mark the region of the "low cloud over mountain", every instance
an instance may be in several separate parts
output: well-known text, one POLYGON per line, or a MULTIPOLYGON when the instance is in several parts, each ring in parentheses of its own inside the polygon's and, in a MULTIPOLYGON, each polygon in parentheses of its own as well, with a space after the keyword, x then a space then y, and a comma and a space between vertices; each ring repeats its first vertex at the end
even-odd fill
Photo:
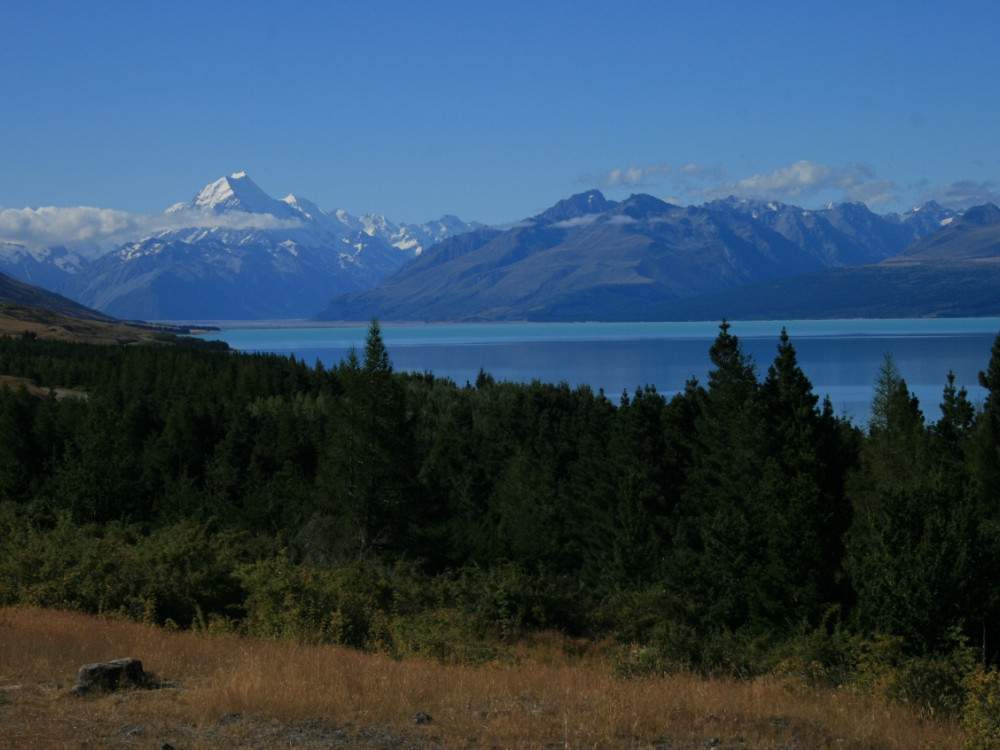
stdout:
POLYGON ((625 187, 645 190, 669 197, 666 201, 681 204, 697 204, 734 195, 754 200, 813 205, 834 204, 845 202, 862 203, 872 210, 904 199, 906 195, 918 195, 921 204, 933 201, 948 208, 959 209, 989 202, 1000 202, 1000 185, 995 181, 962 181, 934 186, 928 184, 902 185, 879 174, 873 166, 865 163, 849 163, 845 167, 807 160, 799 160, 770 171, 744 175, 732 175, 717 167, 694 163, 675 165, 663 164, 617 166, 603 173, 584 175, 577 180, 578 184, 608 189, 625 187))
POLYGON ((383 217, 367 214, 356 218, 342 211, 325 212, 310 201, 291 195, 280 201, 267 195, 242 171, 209 184, 189 202, 179 203, 159 214, 138 216, 118 211, 89 208, 3 210, 0 214, 0 271, 69 296, 120 318, 172 319, 304 317, 314 313, 333 293, 370 288, 433 242, 474 227, 452 216, 422 225, 396 224, 383 217))

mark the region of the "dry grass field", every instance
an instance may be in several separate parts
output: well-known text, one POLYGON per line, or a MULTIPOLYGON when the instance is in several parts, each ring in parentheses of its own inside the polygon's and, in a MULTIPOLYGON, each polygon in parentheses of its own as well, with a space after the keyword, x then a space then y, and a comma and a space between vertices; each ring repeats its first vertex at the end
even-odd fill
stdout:
POLYGON ((516 666, 453 667, 419 660, 400 661, 341 648, 304 646, 166 631, 142 625, 72 613, 22 608, 0 610, 0 747, 7 748, 226 748, 707 748, 961 748, 961 732, 952 722, 927 719, 849 690, 814 689, 792 679, 710 680, 688 675, 625 681, 613 676, 610 660, 596 647, 586 650, 555 635, 541 637, 521 649, 516 666), (127 656, 138 658, 162 684, 160 688, 76 697, 70 691, 80 665, 127 656), (433 720, 416 725, 414 715, 424 711, 433 720))
MULTIPOLYGON (((0 301, 0 336, 20 336, 27 332, 42 339, 103 344, 129 344, 154 342, 155 333, 147 327, 133 325, 123 322, 109 322, 72 317, 41 308, 0 301)), ((163 330, 174 330, 169 326, 163 326, 163 330)))

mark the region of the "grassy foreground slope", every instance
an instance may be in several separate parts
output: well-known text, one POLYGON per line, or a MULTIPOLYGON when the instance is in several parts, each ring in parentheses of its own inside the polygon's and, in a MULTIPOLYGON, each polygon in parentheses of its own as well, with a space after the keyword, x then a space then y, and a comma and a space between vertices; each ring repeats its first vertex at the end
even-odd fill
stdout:
POLYGON ((0 611, 0 747, 154 747, 166 744, 185 749, 298 747, 447 748, 499 747, 536 748, 777 748, 961 748, 963 735, 953 721, 915 713, 856 690, 812 687, 794 676, 750 680, 710 679, 684 674, 635 680, 616 678, 607 652, 546 633, 521 648, 515 663, 474 667, 451 666, 415 659, 402 661, 333 646, 309 646, 162 630, 149 626, 67 612, 20 608, 0 611), (159 689, 77 698, 68 693, 80 665, 125 656, 136 657, 167 686, 159 689), (412 718, 420 711, 433 720, 417 725, 412 718))
POLYGON ((43 339, 82 343, 113 344, 162 343, 172 341, 174 336, 191 332, 187 329, 170 326, 139 324, 107 319, 77 317, 40 307, 0 300, 0 336, 17 336, 28 335, 43 339))

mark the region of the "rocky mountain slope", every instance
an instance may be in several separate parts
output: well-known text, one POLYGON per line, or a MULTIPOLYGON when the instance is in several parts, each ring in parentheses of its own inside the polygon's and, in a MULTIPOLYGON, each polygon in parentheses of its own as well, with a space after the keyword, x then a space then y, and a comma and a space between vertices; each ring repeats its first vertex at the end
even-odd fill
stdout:
POLYGON ((486 229, 446 240, 402 268, 373 290, 344 294, 332 300, 317 317, 324 320, 360 320, 376 317, 386 320, 634 320, 663 319, 657 310, 667 303, 709 293, 721 293, 766 280, 797 276, 825 269, 879 262, 903 251, 909 244, 954 219, 954 214, 933 204, 904 216, 878 216, 859 204, 843 204, 814 212, 773 202, 768 204, 731 198, 699 206, 681 207, 641 194, 620 202, 609 201, 597 190, 571 197, 505 231, 486 229))
POLYGON ((720 293, 708 293, 681 300, 662 300, 639 311, 649 319, 700 320, 728 317, 736 319, 785 319, 923 317, 1000 317, 1000 208, 988 204, 968 209, 960 216, 947 221, 944 227, 910 245, 902 252, 878 263, 834 268, 806 275, 765 281, 720 293))
POLYGON ((35 247, 10 242, 0 245, 0 271, 44 285, 91 307, 120 318, 169 320, 297 318, 313 314, 335 294, 373 287, 432 243, 475 227, 451 216, 421 225, 396 224, 383 217, 367 214, 358 218, 341 211, 326 212, 308 200, 291 195, 279 201, 266 194, 241 171, 207 185, 189 202, 176 204, 166 211, 159 222, 168 227, 113 248, 98 257, 61 248, 35 247))

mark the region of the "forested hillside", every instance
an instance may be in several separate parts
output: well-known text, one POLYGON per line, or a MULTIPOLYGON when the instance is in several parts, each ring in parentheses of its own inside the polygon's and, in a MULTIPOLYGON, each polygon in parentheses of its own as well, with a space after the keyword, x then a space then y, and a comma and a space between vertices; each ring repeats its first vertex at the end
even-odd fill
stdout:
POLYGON ((290 358, 171 348, 93 346, 17 338, 0 338, 0 374, 31 379, 45 389, 73 389, 85 395, 41 398, 22 388, 0 388, 0 604, 26 603, 123 614, 140 620, 468 660, 486 636, 503 641, 537 627, 646 645, 638 669, 683 667, 744 673, 808 643, 808 659, 828 666, 843 655, 836 643, 893 643, 899 658, 947 653, 967 645, 988 662, 1000 659, 1000 340, 984 357, 983 383, 991 392, 980 412, 950 383, 943 384, 941 405, 918 405, 889 358, 880 373, 867 432, 835 417, 829 404, 819 402, 783 331, 772 364, 757 366, 724 323, 711 349, 712 373, 670 400, 649 388, 622 395, 621 402, 568 385, 498 383, 486 373, 464 386, 434 376, 396 373, 374 322, 365 349, 328 371, 290 358))

